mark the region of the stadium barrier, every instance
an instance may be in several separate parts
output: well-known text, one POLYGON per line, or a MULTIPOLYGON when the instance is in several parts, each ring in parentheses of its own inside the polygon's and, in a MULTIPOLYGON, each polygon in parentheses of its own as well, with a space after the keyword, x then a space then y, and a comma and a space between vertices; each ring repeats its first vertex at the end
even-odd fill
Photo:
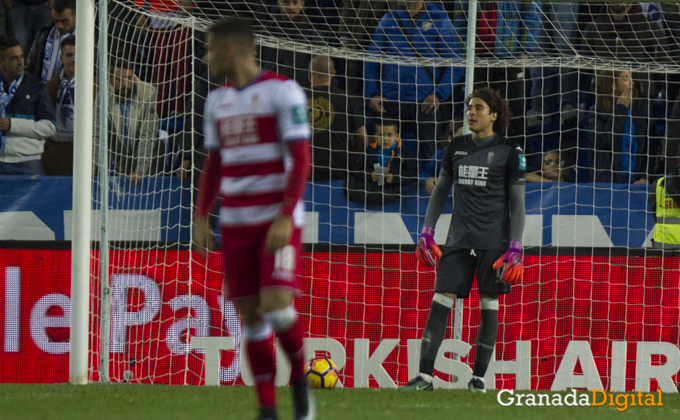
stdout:
MULTIPOLYGON (((529 183, 526 195, 526 224, 523 242, 525 246, 582 247, 650 247, 654 223, 647 201, 651 187, 647 185, 540 183, 529 183)), ((429 199, 424 190, 409 185, 400 201, 381 207, 369 206, 365 207, 350 203, 344 198, 342 180, 323 183, 310 183, 306 191, 307 217, 303 242, 319 244, 414 244, 423 221, 429 199)), ((136 189, 122 176, 110 180, 109 239, 113 241, 188 242, 190 238, 191 194, 176 177, 148 177, 136 189)), ((56 177, 32 179, 28 177, 9 177, 0 186, 0 236, 0 240, 70 240, 72 217, 72 178, 56 177)), ((437 226, 437 241, 444 243, 450 220, 451 204, 450 199, 437 226)), ((94 200, 92 240, 99 240, 99 200, 94 200)), ((98 198, 99 192, 96 183, 93 193, 98 198)))

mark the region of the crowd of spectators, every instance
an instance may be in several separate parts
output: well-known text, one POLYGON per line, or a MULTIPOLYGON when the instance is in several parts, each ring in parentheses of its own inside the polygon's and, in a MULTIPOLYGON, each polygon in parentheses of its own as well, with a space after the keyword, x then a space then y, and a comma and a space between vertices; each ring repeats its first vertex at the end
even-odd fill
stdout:
MULTIPOLYGON (((464 87, 468 16, 468 0, 346 0, 156 1, 134 1, 134 8, 111 3, 109 32, 110 80, 97 82, 96 90, 109 90, 109 145, 113 169, 136 185, 146 176, 172 171, 180 180, 189 182, 194 171, 190 150, 201 150, 200 101, 191 97, 213 82, 201 61, 203 40, 200 32, 180 24, 179 16, 212 17, 234 13, 251 21, 257 32, 271 35, 258 51, 262 66, 296 80, 307 90, 313 135, 314 180, 344 179, 349 200, 367 203, 388 201, 399 194, 399 185, 415 184, 430 192, 435 183, 442 149, 460 128, 450 122, 464 119, 461 103, 464 87), (311 54, 308 48, 291 48, 295 45, 330 46, 357 53, 340 58, 311 54), (459 59, 460 66, 429 66, 415 63, 430 59, 459 59), (408 62, 360 60, 361 55, 407 58, 408 62), (395 140, 389 147, 383 139, 394 130, 395 140), (371 196, 373 190, 385 193, 379 201, 371 196), (351 192, 363 189, 363 197, 351 192), (198 75, 193 85, 189 74, 198 75)), ((680 12, 666 3, 652 15, 653 3, 611 3, 479 1, 474 55, 490 64, 475 67, 473 87, 492 86, 507 99, 513 115, 506 136, 518 141, 530 156, 528 181, 551 182, 583 181, 612 183, 647 184, 675 169, 680 130, 679 75, 660 72, 628 72, 626 63, 673 65, 680 63, 680 12), (592 71, 567 65, 531 66, 533 59, 570 59, 588 57, 622 65, 618 71, 592 71), (556 142, 543 139, 548 131, 562 134, 556 142), (586 178, 574 170, 576 166, 589 172, 586 178), (499 59, 509 60, 510 66, 497 65, 499 59)), ((4 137, 0 157, 4 174, 72 175, 76 0, 3 0, 6 20, 0 58, 3 85, 0 124, 4 137), (34 116, 33 129, 24 128, 25 122, 13 117, 16 106, 34 108, 19 114, 34 116), (17 103, 24 88, 26 84, 38 92, 31 104, 17 103), (19 91, 11 84, 23 75, 19 91)))

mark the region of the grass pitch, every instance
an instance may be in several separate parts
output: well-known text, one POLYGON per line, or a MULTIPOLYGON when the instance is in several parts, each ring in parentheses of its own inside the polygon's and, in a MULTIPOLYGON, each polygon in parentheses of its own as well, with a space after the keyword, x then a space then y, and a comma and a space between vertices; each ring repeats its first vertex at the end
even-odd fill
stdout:
MULTIPOLYGON (((87 386, 55 385, 22 385, 0 384, 0 419, 16 420, 31 419, 67 420, 92 419, 206 420, 213 419, 253 420, 256 416, 256 406, 253 390, 247 387, 200 387, 188 386, 108 385, 92 384, 87 386)), ((621 413, 614 407, 502 407, 497 400, 497 390, 484 394, 472 394, 466 391, 438 390, 431 392, 403 392, 385 389, 335 389, 315 392, 319 420, 472 419, 524 420, 539 419, 557 420, 562 419, 680 419, 680 394, 664 394, 662 407, 630 407, 621 413)), ((291 420, 290 394, 287 388, 278 388, 279 416, 281 420, 291 420)))

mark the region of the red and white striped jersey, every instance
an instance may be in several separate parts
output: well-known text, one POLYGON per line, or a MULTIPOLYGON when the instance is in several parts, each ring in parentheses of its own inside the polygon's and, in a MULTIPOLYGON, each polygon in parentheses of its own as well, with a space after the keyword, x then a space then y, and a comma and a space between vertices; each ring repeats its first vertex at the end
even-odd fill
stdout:
MULTIPOLYGON (((221 207, 219 216, 221 225, 231 227, 257 225, 273 221, 279 213, 292 163, 285 142, 309 140, 311 132, 307 117, 307 102, 305 93, 296 82, 264 69, 252 81, 238 89, 228 83, 210 92, 206 101, 204 114, 204 143, 206 150, 219 150, 221 157, 221 176, 220 185, 221 207)), ((296 227, 302 227, 304 220, 304 205, 300 200, 293 211, 293 222, 296 227)))

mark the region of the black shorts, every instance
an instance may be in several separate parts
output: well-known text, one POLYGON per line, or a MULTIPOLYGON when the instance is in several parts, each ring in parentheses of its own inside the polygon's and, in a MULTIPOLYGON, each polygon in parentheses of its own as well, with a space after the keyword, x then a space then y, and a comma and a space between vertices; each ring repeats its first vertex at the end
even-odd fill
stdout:
POLYGON ((506 294, 510 292, 510 285, 499 281, 499 273, 492 267, 494 263, 504 252, 500 250, 475 250, 451 247, 446 247, 439 263, 435 284, 435 293, 454 293, 461 298, 468 298, 476 273, 479 294, 506 294))

